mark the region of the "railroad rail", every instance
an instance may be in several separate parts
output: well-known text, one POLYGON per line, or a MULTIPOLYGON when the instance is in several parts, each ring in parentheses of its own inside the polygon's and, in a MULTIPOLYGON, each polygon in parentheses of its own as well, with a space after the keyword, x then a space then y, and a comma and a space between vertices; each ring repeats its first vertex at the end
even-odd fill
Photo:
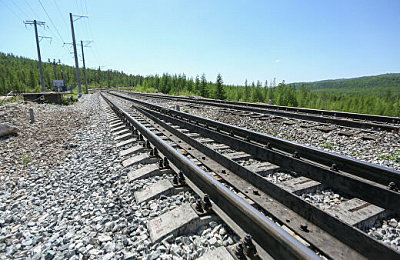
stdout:
POLYGON ((322 123, 327 124, 333 124, 353 128, 367 129, 377 131, 389 131, 400 132, 400 118, 396 117, 362 114, 337 111, 333 111, 313 109, 294 107, 272 105, 257 103, 252 103, 228 101, 201 98, 169 96, 170 95, 141 93, 124 91, 123 93, 135 96, 169 100, 180 101, 204 105, 213 106, 239 111, 243 111, 257 113, 263 115, 277 116, 282 117, 322 123))
POLYGON ((244 129, 184 113, 115 93, 111 93, 114 97, 105 98, 117 114, 123 118, 132 129, 137 130, 192 181, 209 194, 214 203, 241 225, 268 254, 278 258, 316 258, 311 249, 315 250, 332 259, 381 258, 389 259, 399 257, 397 252, 364 233, 361 229, 370 222, 388 215, 400 215, 400 195, 397 191, 400 172, 298 144, 244 129), (315 187, 329 187, 338 191, 362 203, 349 211, 354 214, 368 207, 374 207, 379 210, 361 221, 349 223, 351 219, 325 211, 303 200, 299 195, 315 187), (146 122, 180 146, 188 154, 202 164, 209 172, 204 171, 145 127, 125 110, 110 101, 117 98, 132 102, 137 117, 147 118, 146 122), (276 167, 301 175, 301 184, 313 184, 302 190, 291 189, 267 180, 265 175, 276 167), (258 161, 258 165, 268 163, 269 170, 262 172, 238 162, 239 157, 258 161), (258 210, 246 203, 224 186, 221 181, 246 197, 258 210), (290 229, 291 235, 279 229, 263 214, 290 229), (216 143, 220 150, 223 148, 232 151, 225 154, 206 145, 209 140, 216 143), (308 249, 292 237, 299 237, 309 245, 308 249))
POLYGON ((116 113, 119 116, 127 123, 155 146, 159 152, 163 154, 173 164, 180 170, 185 172, 186 176, 198 187, 205 192, 210 195, 212 201, 225 211, 231 213, 237 222, 241 223, 243 228, 248 232, 250 232, 257 242, 268 249, 269 254, 277 258, 284 259, 319 259, 313 252, 284 231, 279 228, 269 219, 256 210, 239 197, 209 175, 173 148, 159 137, 150 131, 137 120, 121 108, 113 103, 103 95, 103 97, 116 113))

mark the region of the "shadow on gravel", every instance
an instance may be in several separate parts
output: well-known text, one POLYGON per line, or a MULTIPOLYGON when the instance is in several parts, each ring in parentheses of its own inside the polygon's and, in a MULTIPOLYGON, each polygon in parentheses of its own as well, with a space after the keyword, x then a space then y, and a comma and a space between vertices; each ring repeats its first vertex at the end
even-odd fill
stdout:
POLYGON ((16 137, 19 135, 17 134, 11 134, 9 135, 0 137, 0 141, 3 141, 11 138, 12 137, 16 137))

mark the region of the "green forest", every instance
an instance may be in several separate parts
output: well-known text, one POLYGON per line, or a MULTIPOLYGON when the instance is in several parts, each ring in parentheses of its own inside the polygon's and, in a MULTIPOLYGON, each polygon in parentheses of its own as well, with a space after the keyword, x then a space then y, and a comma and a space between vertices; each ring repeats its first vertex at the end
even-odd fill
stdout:
MULTIPOLYGON (((15 56, 11 54, 0 53, 0 95, 3 95, 11 91, 18 93, 25 92, 41 92, 40 79, 40 75, 38 61, 22 57, 15 56)), ((128 75, 122 72, 110 70, 103 71, 90 69, 86 70, 88 85, 92 88, 100 87, 101 82, 103 87, 111 88, 111 87, 139 85, 143 83, 144 77, 140 76, 128 75)), ((46 91, 53 91, 53 79, 62 80, 72 89, 76 87, 76 68, 69 66, 60 64, 56 65, 56 79, 54 73, 54 67, 52 62, 42 62, 43 68, 46 91)), ((80 67, 80 71, 82 86, 84 86, 83 73, 83 69, 80 67)))
MULTIPOLYGON (((261 102, 266 103, 270 100, 275 105, 304 107, 329 110, 333 110, 400 117, 400 74, 389 74, 351 79, 330 80, 317 82, 288 84, 282 83, 268 85, 268 81, 246 82, 242 86, 224 85, 222 75, 218 75, 216 79, 211 80, 207 79, 205 74, 194 77, 188 77, 184 74, 174 75, 169 74, 144 76, 127 74, 119 71, 110 70, 104 71, 88 69, 87 74, 89 88, 96 88, 101 86, 106 88, 129 87, 136 91, 149 92, 159 92, 172 95, 183 95, 188 96, 195 95, 210 98, 234 101, 255 102, 261 102)), ((39 70, 37 61, 8 54, 0 53, 0 94, 5 94, 12 90, 16 92, 33 92, 41 90, 39 70)), ((74 67, 63 65, 56 65, 56 79, 63 79, 69 87, 76 88, 76 71, 74 67)), ((43 65, 46 89, 51 91, 52 80, 54 79, 53 64, 46 61, 43 65)))
MULTIPOLYGON (((251 83, 245 82, 244 86, 221 85, 223 81, 220 74, 214 83, 207 80, 204 74, 195 78, 187 78, 185 74, 179 75, 172 75, 164 74, 161 76, 147 76, 139 90, 147 92, 155 92, 155 89, 163 93, 174 95, 197 95, 209 98, 218 99, 223 99, 232 101, 259 102, 268 103, 269 100, 276 105, 312 108, 318 109, 344 111, 359 113, 382 115, 400 117, 400 75, 397 76, 397 85, 391 85, 391 87, 386 87, 378 85, 362 88, 360 87, 356 93, 348 93, 345 88, 341 91, 334 92, 324 91, 318 91, 309 88, 304 84, 286 84, 283 82, 274 87, 268 87, 268 82, 261 83, 260 81, 251 83), (382 89, 379 94, 375 93, 374 89, 382 89)), ((379 80, 375 83, 379 84, 379 80)))
POLYGON ((296 86, 301 86, 299 85, 304 84, 306 88, 318 93, 326 92, 327 93, 342 93, 353 95, 358 95, 362 90, 368 89, 369 94, 381 96, 385 95, 387 90, 389 90, 394 94, 400 94, 400 73, 387 74, 375 76, 369 76, 357 78, 347 79, 326 80, 308 83, 297 83, 296 86))

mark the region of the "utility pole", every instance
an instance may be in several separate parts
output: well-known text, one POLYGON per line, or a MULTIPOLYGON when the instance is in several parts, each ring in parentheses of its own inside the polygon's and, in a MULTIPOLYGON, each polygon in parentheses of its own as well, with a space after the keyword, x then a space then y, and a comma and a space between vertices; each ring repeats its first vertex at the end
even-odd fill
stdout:
POLYGON ((83 62, 83 69, 85 80, 86 94, 88 94, 87 76, 86 75, 86 68, 85 64, 84 51, 83 41, 81 41, 82 56, 83 62))
POLYGON ((83 96, 82 95, 82 90, 80 78, 80 74, 78 60, 76 45, 74 29, 72 14, 71 12, 70 14, 70 18, 71 26, 72 36, 73 44, 74 54, 76 70, 77 78, 77 82, 79 90, 79 97, 83 96))
POLYGON ((45 22, 38 21, 34 20, 35 21, 24 21, 24 24, 27 25, 34 25, 36 41, 38 56, 40 70, 41 82, 42 88, 42 92, 45 92, 45 87, 43 70, 42 65, 40 49, 39 41, 39 37, 42 38, 52 38, 50 37, 42 37, 38 35, 37 25, 42 26, 46 25, 45 24, 45 22))
POLYGON ((57 80, 56 67, 56 63, 54 58, 53 60, 53 68, 54 76, 54 80, 57 80))
POLYGON ((101 68, 99 65, 99 72, 100 84, 100 88, 102 88, 102 79, 101 72, 101 68))
MULTIPOLYGON (((56 64, 56 60, 54 58, 53 61, 53 66, 54 80, 57 80, 56 67, 56 65, 61 63, 60 60, 60 58, 56 64)), ((51 62, 49 58, 48 60, 49 64, 51 62)))
MULTIPOLYGON (((80 47, 81 45, 82 54, 83 66, 83 70, 85 81, 86 90, 85 93, 88 94, 88 89, 87 78, 86 69, 84 53, 84 47, 92 47, 88 45, 93 41, 85 41, 86 44, 84 46, 83 42, 85 42, 81 40, 80 47)), ((66 44, 70 44, 74 45, 75 48, 76 44, 72 43, 64 43, 64 45, 66 44)), ((82 93, 81 91, 80 93, 82 93)), ((72 55, 72 52, 71 53, 72 55)), ((75 52, 74 53, 75 55, 75 52)))
MULTIPOLYGON (((38 56, 40 71, 41 80, 42 88, 42 92, 45 92, 45 88, 44 77, 43 69, 41 59, 40 47, 39 43, 37 27, 37 22, 38 21, 34 20, 34 24, 36 40, 38 56)), ((43 24, 44 26, 44 21, 43 24)))

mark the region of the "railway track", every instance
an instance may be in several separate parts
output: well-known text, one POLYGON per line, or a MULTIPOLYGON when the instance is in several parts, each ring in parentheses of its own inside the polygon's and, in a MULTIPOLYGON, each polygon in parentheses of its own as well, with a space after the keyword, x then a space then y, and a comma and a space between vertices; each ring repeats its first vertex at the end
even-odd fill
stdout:
POLYGON ((229 110, 235 112, 251 112, 255 114, 252 116, 271 116, 279 118, 288 118, 320 123, 325 124, 332 124, 351 128, 372 130, 373 131, 387 131, 400 132, 400 118, 374 115, 361 114, 345 112, 321 110, 304 108, 272 105, 256 103, 251 103, 226 101, 202 98, 193 98, 181 97, 158 94, 148 94, 124 91, 124 93, 134 96, 165 100, 188 102, 192 104, 213 106, 229 110))
POLYGON ((212 202, 214 212, 219 214, 234 231, 243 236, 247 233, 251 235, 259 256, 263 258, 319 258, 343 259, 378 258, 391 259, 400 257, 397 248, 380 242, 366 233, 370 228, 385 219, 398 216, 400 212, 400 195, 397 188, 400 181, 400 175, 397 171, 337 155, 233 126, 191 115, 118 94, 117 93, 103 95, 113 109, 138 139, 147 144, 147 148, 152 148, 152 155, 162 158, 159 163, 161 167, 167 162, 178 173, 177 180, 184 175, 193 189, 198 191, 201 196, 207 193, 212 202), (314 199, 328 193, 333 195, 334 200, 318 199, 314 199))

